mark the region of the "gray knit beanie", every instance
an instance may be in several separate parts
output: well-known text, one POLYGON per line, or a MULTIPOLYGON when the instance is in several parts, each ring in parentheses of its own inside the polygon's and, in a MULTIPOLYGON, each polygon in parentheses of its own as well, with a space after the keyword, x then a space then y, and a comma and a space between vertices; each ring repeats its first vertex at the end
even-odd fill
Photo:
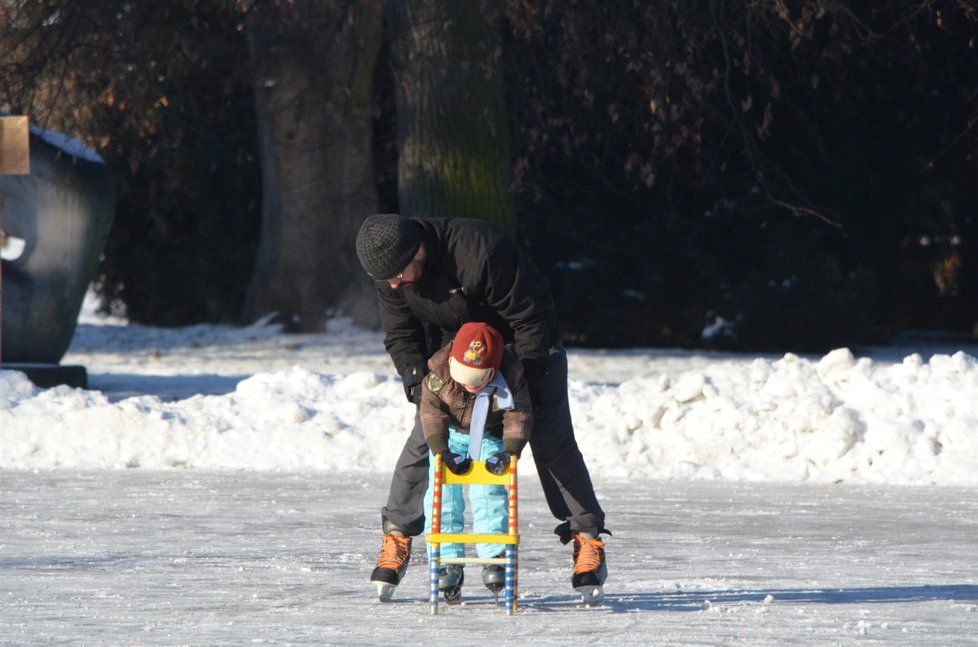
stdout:
POLYGON ((378 214, 366 218, 360 228, 356 242, 356 252, 364 269, 374 280, 385 280, 395 276, 406 268, 418 251, 421 241, 420 233, 415 223, 411 220, 398 214, 378 214))

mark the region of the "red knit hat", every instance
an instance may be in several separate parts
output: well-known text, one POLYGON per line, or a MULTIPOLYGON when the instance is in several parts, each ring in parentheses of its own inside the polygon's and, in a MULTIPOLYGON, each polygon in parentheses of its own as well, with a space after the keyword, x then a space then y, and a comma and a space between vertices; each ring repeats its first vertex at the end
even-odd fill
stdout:
POLYGON ((454 338, 449 365, 451 378, 461 384, 475 387, 485 383, 490 372, 499 368, 504 353, 504 340, 497 330, 485 323, 479 322, 468 322, 461 327, 454 338))

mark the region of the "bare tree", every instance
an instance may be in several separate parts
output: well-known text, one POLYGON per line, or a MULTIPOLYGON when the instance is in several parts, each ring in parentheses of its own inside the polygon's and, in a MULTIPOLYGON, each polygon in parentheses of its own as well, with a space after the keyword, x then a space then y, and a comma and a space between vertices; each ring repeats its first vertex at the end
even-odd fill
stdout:
POLYGON ((31 123, 77 136, 98 152, 114 175, 117 199, 115 219, 95 283, 105 308, 124 308, 131 321, 159 325, 182 325, 206 321, 238 321, 257 246, 260 193, 255 148, 255 117, 241 9, 230 3, 205 3, 183 0, 161 3, 134 3, 123 0, 106 0, 96 3, 67 0, 4 0, 0 5, 0 107, 31 116, 31 123))
POLYGON ((397 102, 399 201, 401 212, 407 215, 451 217, 479 217, 509 228, 512 224, 512 209, 509 194, 509 135, 506 116, 496 4, 485 0, 461 2, 454 0, 406 0, 389 3, 390 28, 397 102))
POLYGON ((320 331, 329 313, 340 307, 359 314, 373 298, 355 255, 355 237, 361 220, 376 209, 377 199, 371 164, 371 116, 373 75, 382 36, 382 4, 373 0, 352 2, 255 3, 246 22, 254 76, 263 185, 262 230, 254 276, 245 306, 245 316, 253 319, 274 311, 291 331, 320 331))

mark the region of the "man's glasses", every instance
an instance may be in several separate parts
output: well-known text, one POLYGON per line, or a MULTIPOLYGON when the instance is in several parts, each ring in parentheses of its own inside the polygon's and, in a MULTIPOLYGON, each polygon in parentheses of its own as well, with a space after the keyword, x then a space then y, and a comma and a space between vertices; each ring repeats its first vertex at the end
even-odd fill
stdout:
MULTIPOLYGON (((417 263, 422 263, 417 254, 402 271, 389 278, 380 280, 379 281, 383 283, 390 283, 402 281, 409 270, 417 263)), ((415 277, 411 281, 417 280, 415 277)))
POLYGON ((393 276, 389 278, 385 279, 376 279, 377 282, 382 283, 387 283, 402 280, 408 268, 406 267, 405 269, 393 276))

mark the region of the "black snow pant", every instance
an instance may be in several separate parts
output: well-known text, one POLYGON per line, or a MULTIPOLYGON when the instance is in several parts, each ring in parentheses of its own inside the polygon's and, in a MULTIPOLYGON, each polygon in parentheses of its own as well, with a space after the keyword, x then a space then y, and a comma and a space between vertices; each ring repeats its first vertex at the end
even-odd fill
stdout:
MULTIPOLYGON (((547 375, 527 376, 533 407, 534 424, 529 444, 546 499, 553 515, 563 522, 554 530, 565 544, 569 542, 573 533, 581 531, 607 532, 604 527, 605 516, 596 498, 588 469, 576 442, 568 401, 566 352, 561 346, 550 350, 547 375)), ((380 512, 385 532, 394 526, 411 536, 421 535, 424 527, 423 499, 428 481, 429 454, 418 414, 414 426, 395 466, 387 504, 380 512)))

